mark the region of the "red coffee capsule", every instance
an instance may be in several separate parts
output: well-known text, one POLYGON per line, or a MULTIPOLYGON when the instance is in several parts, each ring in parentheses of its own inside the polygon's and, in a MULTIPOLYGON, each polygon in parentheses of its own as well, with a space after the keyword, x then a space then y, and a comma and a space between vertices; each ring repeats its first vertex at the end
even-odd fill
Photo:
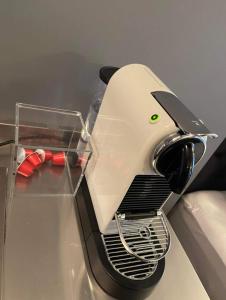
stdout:
POLYGON ((38 149, 34 152, 37 152, 39 155, 42 161, 42 162, 51 160, 53 156, 53 155, 52 151, 48 150, 38 149))
POLYGON ((65 164, 66 157, 65 156, 65 152, 61 151, 63 152, 59 152, 54 154, 53 153, 52 162, 53 165, 64 166, 65 164))
POLYGON ((35 152, 38 153, 38 154, 42 161, 43 163, 45 160, 45 151, 42 149, 36 149, 35 152))
POLYGON ((32 164, 26 159, 18 166, 17 170, 17 174, 18 173, 25 177, 29 177, 33 174, 34 170, 34 168, 32 164))
POLYGON ((42 159, 40 157, 38 153, 35 152, 33 153, 28 156, 27 156, 26 160, 27 160, 32 164, 34 168, 38 168, 42 163, 42 159))
POLYGON ((29 149, 25 149, 25 155, 27 156, 32 154, 33 152, 33 150, 29 149))
POLYGON ((48 161, 52 159, 53 155, 52 151, 49 150, 45 150, 45 161, 48 161))
POLYGON ((30 149, 26 149, 22 147, 19 147, 17 151, 17 163, 20 164, 24 161, 27 156, 33 153, 34 152, 30 149))

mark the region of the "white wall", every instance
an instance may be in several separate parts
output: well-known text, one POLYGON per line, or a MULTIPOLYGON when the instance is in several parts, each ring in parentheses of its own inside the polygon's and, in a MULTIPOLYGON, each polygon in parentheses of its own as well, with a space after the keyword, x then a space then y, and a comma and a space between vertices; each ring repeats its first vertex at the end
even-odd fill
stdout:
POLYGON ((179 97, 194 113, 205 121, 213 131, 220 133, 223 137, 226 126, 225 110, 226 64, 226 1, 198 0, 182 1, 178 0, 164 1, 142 0, 97 0, 93 1, 83 0, 23 0, 17 1, 7 0, 0 2, 0 121, 13 120, 15 102, 20 101, 37 104, 76 109, 86 113, 90 101, 95 89, 99 67, 103 65, 113 65, 120 66, 130 63, 137 62, 146 64, 152 68, 157 74, 179 97))

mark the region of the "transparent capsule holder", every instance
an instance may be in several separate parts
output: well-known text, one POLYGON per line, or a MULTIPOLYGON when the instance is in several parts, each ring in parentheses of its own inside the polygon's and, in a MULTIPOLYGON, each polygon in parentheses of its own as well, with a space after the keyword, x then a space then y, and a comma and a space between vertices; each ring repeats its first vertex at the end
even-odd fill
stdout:
POLYGON ((45 195, 51 195, 68 194, 75 195, 83 176, 92 152, 85 126, 80 112, 53 108, 30 105, 28 104, 16 103, 15 130, 15 145, 13 150, 10 174, 9 179, 9 188, 10 194, 8 198, 12 200, 15 194, 24 195, 32 194, 45 195), (21 152, 36 152, 38 148, 38 154, 48 152, 56 156, 61 156, 61 163, 56 164, 50 159, 34 169, 33 173, 28 176, 24 176, 18 171, 20 167, 24 162, 24 159, 21 159, 21 152))

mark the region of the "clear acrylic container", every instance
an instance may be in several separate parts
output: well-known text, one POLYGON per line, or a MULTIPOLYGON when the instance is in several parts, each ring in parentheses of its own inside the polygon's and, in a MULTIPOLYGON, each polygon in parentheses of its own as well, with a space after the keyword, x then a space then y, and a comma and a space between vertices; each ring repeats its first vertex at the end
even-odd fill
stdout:
POLYGON ((74 195, 78 188, 92 152, 82 117, 80 112, 67 110, 44 107, 18 103, 16 107, 15 138, 15 145, 14 154, 12 158, 12 172, 10 178, 10 185, 11 199, 15 193, 33 194, 51 194, 55 195, 68 193, 74 195), (37 151, 35 150, 40 149, 46 151, 50 151, 55 155, 60 153, 64 155, 64 165, 55 165, 49 161, 45 162, 39 167, 35 169, 33 174, 27 178, 18 173, 20 163, 18 161, 18 155, 21 149, 37 151))

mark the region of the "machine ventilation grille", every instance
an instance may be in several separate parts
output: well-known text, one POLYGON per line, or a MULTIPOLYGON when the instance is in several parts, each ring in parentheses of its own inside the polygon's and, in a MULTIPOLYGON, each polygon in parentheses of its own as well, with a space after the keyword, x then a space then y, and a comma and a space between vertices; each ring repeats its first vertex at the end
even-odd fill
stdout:
POLYGON ((114 269, 118 272, 123 276, 135 280, 142 280, 147 278, 151 276, 155 271, 159 262, 153 262, 151 263, 142 261, 135 257, 130 255, 126 250, 121 242, 119 234, 115 233, 117 234, 112 234, 102 235, 103 242, 105 246, 106 251, 108 258, 114 269))
POLYGON ((120 213, 131 212, 145 212, 154 210, 158 210, 167 199, 171 192, 168 182, 165 178, 157 175, 137 175, 134 179, 125 196, 118 210, 120 213))

